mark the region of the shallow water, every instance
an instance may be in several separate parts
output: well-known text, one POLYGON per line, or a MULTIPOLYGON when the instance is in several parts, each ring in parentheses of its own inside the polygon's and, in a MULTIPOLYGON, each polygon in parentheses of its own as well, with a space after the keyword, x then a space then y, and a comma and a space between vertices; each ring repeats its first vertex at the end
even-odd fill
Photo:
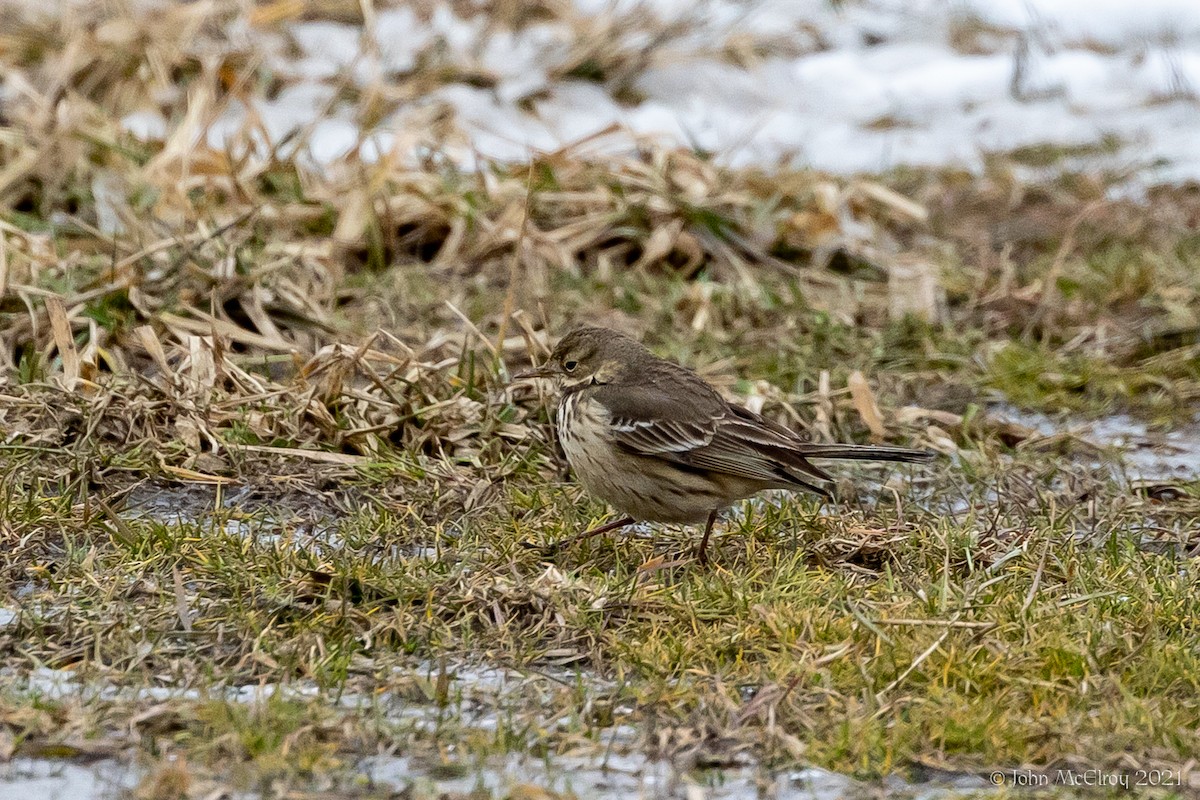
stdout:
POLYGON ((1125 414, 1112 415, 1093 420, 1051 417, 1042 413, 1026 411, 1005 404, 993 407, 989 412, 993 416, 1025 426, 1045 437, 1067 435, 1102 449, 1115 451, 1130 477, 1143 480, 1190 480, 1200 477, 1200 419, 1166 430, 1157 430, 1125 414))
POLYGON ((125 797, 142 779, 144 771, 130 764, 114 759, 106 759, 89 765, 54 759, 27 758, 18 756, 7 762, 0 761, 0 800, 105 800, 125 797))
MULTIPOLYGON (((868 797, 925 798, 943 800, 990 791, 985 780, 975 775, 936 774, 928 781, 911 783, 898 776, 867 784, 837 773, 811 767, 771 771, 758 766, 748 756, 737 759, 738 765, 716 769, 688 769, 666 759, 649 757, 642 751, 640 730, 619 721, 601 734, 600 743, 586 743, 576 752, 543 756, 516 753, 479 760, 424 762, 406 755, 365 755, 337 777, 347 785, 369 785, 397 792, 409 790, 420 798, 484 791, 491 797, 504 797, 531 786, 583 800, 620 800, 664 798, 687 800, 815 800, 868 797)), ((109 757, 90 761, 21 757, 0 764, 0 800, 25 800, 34 792, 39 800, 78 800, 126 797, 151 771, 139 763, 109 757)), ((42 668, 17 681, 9 681, 10 691, 50 700, 106 698, 152 702, 217 699, 232 703, 255 703, 280 693, 294 700, 314 699, 321 695, 315 685, 239 685, 209 692, 169 687, 122 687, 96 682, 83 683, 74 671, 42 668)), ((568 681, 595 680, 599 689, 609 685, 605 680, 576 671, 530 675, 511 669, 467 666, 451 671, 451 695, 456 697, 454 714, 479 731, 495 731, 504 719, 506 693, 533 680, 568 681)), ((336 699, 339 707, 383 716, 398 725, 434 731, 444 710, 385 693, 367 696, 347 693, 336 699)), ((445 752, 454 753, 453 743, 448 741, 445 752)))
MULTIPOLYGON (((405 757, 367 757, 342 776, 348 784, 366 785, 421 797, 457 796, 482 791, 484 797, 536 796, 531 787, 582 800, 835 800, 843 798, 907 798, 929 800, 989 796, 993 791, 982 777, 966 776, 913 784, 896 777, 880 782, 864 783, 831 771, 809 768, 771 772, 752 767, 679 773, 669 762, 632 755, 614 754, 595 758, 559 756, 544 758, 516 755, 454 770, 424 767, 405 757)), ((0 800, 105 800, 129 797, 149 772, 142 766, 112 758, 85 764, 51 759, 18 757, 0 765, 0 800)))
POLYGON ((809 768, 771 772, 751 766, 681 773, 667 761, 648 759, 637 754, 594 757, 557 756, 546 760, 517 755, 481 767, 457 778, 437 780, 428 777, 404 758, 369 759, 361 765, 373 779, 399 786, 413 784, 441 793, 466 793, 483 787, 494 796, 504 796, 522 785, 532 785, 584 800, 630 800, 658 798, 678 798, 685 800, 834 800, 841 798, 893 797, 950 798, 986 792, 988 786, 982 778, 971 776, 914 785, 897 778, 883 782, 863 783, 831 771, 809 768))

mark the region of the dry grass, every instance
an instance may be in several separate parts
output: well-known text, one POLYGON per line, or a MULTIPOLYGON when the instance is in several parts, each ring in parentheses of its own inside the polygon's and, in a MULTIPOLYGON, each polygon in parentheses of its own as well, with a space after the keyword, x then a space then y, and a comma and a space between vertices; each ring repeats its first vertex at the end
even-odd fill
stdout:
MULTIPOLYGON (((1078 177, 1027 187, 999 159, 987 176, 924 172, 857 180, 725 170, 694 153, 653 149, 617 157, 588 157, 590 143, 519 166, 462 171, 440 161, 345 160, 325 170, 257 146, 251 130, 220 152, 197 142, 207 123, 241 93, 271 91, 252 53, 223 39, 231 7, 191 4, 135 20, 91 10, 46 21, 7 10, 0 154, 0 461, 0 604, 17 615, 0 629, 0 756, 118 754, 156 765, 144 796, 199 796, 221 784, 318 792, 345 779, 361 755, 389 749, 444 769, 512 749, 556 756, 609 746, 614 724, 637 725, 636 747, 691 768, 752 757, 768 764, 817 763, 867 776, 920 767, 971 771, 1018 765, 1187 766, 1198 745, 1195 485, 1138 492, 1083 442, 1040 437, 987 411, 1002 396, 1047 412, 1128 410, 1165 424, 1189 415, 1199 394, 1200 196, 1190 189, 1155 189, 1143 203, 1107 199, 1105 182, 1078 177), (686 564, 687 533, 592 543, 549 562, 521 543, 554 541, 602 513, 571 489, 548 435, 542 398, 506 380, 577 319, 639 332, 659 351, 697 365, 727 391, 818 438, 907 440, 948 454, 935 471, 882 475, 884 491, 842 486, 843 507, 820 509, 805 501, 760 505, 730 522, 711 573, 686 564), (517 667, 531 676, 505 697, 501 726, 482 733, 469 716, 495 698, 459 696, 454 669, 472 662, 517 667), (158 97, 179 131, 164 142, 137 142, 117 122, 147 96, 158 97), (21 685, 49 667, 122 692, 42 700, 21 685), (229 687, 260 684, 318 690, 318 701, 290 695, 247 707, 222 702, 229 687), (352 711, 323 705, 341 694, 392 699, 352 711), (397 721, 396 707, 423 707, 434 728, 397 721), (153 700, 146 688, 196 689, 200 696, 153 700)), ((263 27, 332 9, 272 3, 253 10, 263 27)), ((496 25, 560 13, 555 5, 497 4, 496 25)), ((646 51, 597 67, 596 79, 626 81, 646 51)), ((418 94, 427 73, 385 87, 418 94)), ((576 67, 603 52, 581 38, 576 67)), ((364 116, 386 96, 363 94, 364 116)))

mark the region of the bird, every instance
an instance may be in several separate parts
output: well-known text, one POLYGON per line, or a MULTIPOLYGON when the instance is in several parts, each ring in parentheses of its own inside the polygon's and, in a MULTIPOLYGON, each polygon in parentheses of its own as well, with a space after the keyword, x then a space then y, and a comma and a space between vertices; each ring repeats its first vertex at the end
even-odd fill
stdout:
POLYGON ((720 511, 767 489, 805 490, 832 500, 827 484, 834 478, 809 459, 840 459, 924 463, 935 455, 927 450, 885 446, 809 442, 788 428, 725 398, 693 370, 655 355, 637 340, 607 328, 584 326, 565 334, 542 365, 513 376, 517 379, 551 379, 560 394, 555 417, 558 439, 577 480, 589 495, 609 503, 622 517, 574 536, 568 544, 641 522, 705 525, 695 558, 702 565, 708 564, 707 545, 720 511))

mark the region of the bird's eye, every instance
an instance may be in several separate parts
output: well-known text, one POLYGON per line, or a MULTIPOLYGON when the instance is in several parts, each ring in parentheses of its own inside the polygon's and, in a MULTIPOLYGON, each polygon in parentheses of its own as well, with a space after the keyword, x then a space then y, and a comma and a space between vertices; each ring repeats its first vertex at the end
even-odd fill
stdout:
POLYGON ((577 367, 579 363, 575 360, 569 360, 563 363, 564 369, 568 372, 573 372, 577 367))

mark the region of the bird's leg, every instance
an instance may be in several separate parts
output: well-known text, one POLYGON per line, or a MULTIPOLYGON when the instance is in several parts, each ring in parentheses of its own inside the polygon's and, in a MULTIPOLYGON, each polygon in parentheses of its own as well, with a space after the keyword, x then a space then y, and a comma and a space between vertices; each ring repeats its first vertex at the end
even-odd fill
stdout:
POLYGON ((617 520, 607 523, 581 533, 558 544, 555 549, 572 546, 581 541, 622 528, 634 523, 636 520, 631 517, 627 516, 617 520))
POLYGON ((708 561, 706 550, 715 521, 716 521, 719 509, 714 509, 710 514, 707 520, 704 532, 696 554, 697 561, 702 565, 707 565, 708 561))

